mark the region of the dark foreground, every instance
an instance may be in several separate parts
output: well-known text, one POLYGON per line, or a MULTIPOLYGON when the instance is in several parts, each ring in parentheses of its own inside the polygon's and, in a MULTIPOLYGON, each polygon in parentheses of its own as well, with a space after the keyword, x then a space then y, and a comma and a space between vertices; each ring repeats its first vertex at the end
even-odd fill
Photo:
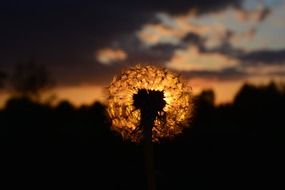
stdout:
MULTIPOLYGON (((11 187, 34 188, 41 189, 45 187, 54 188, 99 189, 145 189, 144 163, 142 146, 122 141, 121 137, 110 130, 110 122, 106 114, 104 105, 97 103, 89 107, 83 107, 76 109, 66 102, 62 102, 59 106, 55 108, 30 102, 26 99, 14 99, 7 102, 6 108, 0 112, 1 174, 1 184, 11 187)), ((237 96, 233 104, 216 107, 212 104, 214 97, 211 91, 203 92, 196 100, 196 111, 189 128, 185 130, 183 134, 172 140, 167 140, 155 145, 155 164, 157 185, 158 189, 201 189, 224 188, 231 189, 236 187, 243 188, 254 188, 261 187, 273 189, 284 182, 283 158, 285 139, 284 114, 285 100, 284 91, 278 91, 274 85, 261 88, 257 88, 250 86, 244 86, 237 96)))

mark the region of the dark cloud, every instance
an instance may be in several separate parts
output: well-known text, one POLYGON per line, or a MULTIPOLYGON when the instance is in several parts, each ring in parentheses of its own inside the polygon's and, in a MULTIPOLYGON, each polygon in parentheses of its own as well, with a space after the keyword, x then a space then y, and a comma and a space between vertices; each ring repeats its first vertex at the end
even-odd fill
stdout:
POLYGON ((190 10, 190 9, 195 10, 198 14, 202 14, 210 12, 214 12, 217 11, 222 10, 230 6, 236 7, 240 7, 242 3, 242 0, 233 0, 229 1, 219 0, 211 1, 213 0, 196 0, 192 1, 186 0, 160 0, 154 1, 148 0, 142 2, 142 7, 144 7, 149 10, 165 12, 172 14, 182 14, 190 10))
POLYGON ((245 51, 243 49, 232 46, 228 41, 224 41, 222 44, 216 47, 209 49, 204 46, 201 46, 201 51, 209 53, 219 53, 236 59, 240 59, 245 53, 245 51))
MULTIPOLYGON (((223 42, 218 46, 213 48, 207 48, 203 42, 199 43, 198 42, 200 51, 210 53, 219 53, 239 60, 242 64, 246 64, 244 66, 248 65, 267 64, 285 64, 285 49, 274 50, 268 49, 263 49, 251 51, 245 51, 245 50, 241 48, 235 47, 229 42, 230 36, 229 38, 225 38, 223 42)), ((231 35, 228 36, 235 35, 234 32, 227 32, 231 35)))
POLYGON ((280 49, 282 50, 260 50, 247 53, 245 53, 239 56, 239 59, 244 62, 250 64, 285 64, 285 49, 280 49))
POLYGON ((130 1, 106 0, 95 1, 93 0, 82 1, 76 0, 49 0, 44 1, 28 0, 26 1, 14 0, 2 2, 0 8, 0 19, 1 23, 0 40, 0 49, 2 53, 0 63, 2 65, 9 65, 32 56, 47 64, 72 64, 86 59, 94 50, 103 46, 108 46, 115 40, 120 39, 123 35, 130 34, 139 28, 142 24, 154 20, 153 15, 158 12, 164 12, 172 14, 181 14, 194 8, 199 13, 204 13, 221 10, 228 6, 236 6, 240 4, 241 0, 229 1, 220 0, 216 1, 206 0, 188 1, 190 0, 138 1, 134 0, 130 1))
POLYGON ((200 49, 203 48, 203 47, 205 43, 206 39, 203 38, 197 34, 189 32, 181 41, 182 46, 186 47, 190 45, 194 45, 200 48, 200 49))
POLYGON ((285 75, 285 71, 281 70, 279 71, 274 71, 269 74, 280 77, 284 77, 285 75))
POLYGON ((158 65, 162 65, 168 60, 171 58, 177 46, 169 44, 160 44, 150 47, 146 47, 141 44, 138 40, 134 40, 137 42, 132 45, 128 46, 128 48, 124 48, 129 54, 129 56, 127 62, 130 64, 136 64, 141 63, 158 65))
POLYGON ((248 75, 247 73, 243 71, 236 68, 226 68, 228 69, 224 69, 217 71, 206 71, 208 70, 200 71, 187 71, 181 72, 181 75, 186 78, 190 79, 195 78, 205 78, 210 79, 212 78, 222 80, 232 80, 243 79, 247 77, 248 75))
POLYGON ((67 70, 63 67, 57 68, 59 69, 54 70, 54 74, 58 81, 60 81, 60 84, 65 86, 76 85, 88 84, 97 85, 101 85, 106 86, 111 82, 113 77, 121 72, 124 67, 127 67, 127 65, 116 63, 112 65, 104 65, 97 63, 85 63, 84 66, 79 65, 75 65, 67 70))
POLYGON ((184 0, 174 1, 176 0, 152 1, 149 0, 145 1, 120 1, 116 0, 86 1, 78 1, 72 0, 60 1, 56 0, 42 1, 31 0, 29 1, 6 1, 2 3, 0 9, 1 21, 4 25, 2 31, 9 36, 18 39, 27 38, 33 42, 42 39, 41 43, 47 42, 45 40, 61 39, 60 36, 65 38, 55 44, 69 40, 88 39, 100 46, 109 42, 119 36, 133 31, 139 27, 142 23, 154 19, 153 14, 161 11, 174 14, 184 13, 192 9, 198 10, 196 12, 203 13, 217 11, 231 5, 236 6, 241 2, 240 0, 228 1, 219 0, 215 1, 207 0, 194 1, 184 0), (48 37, 49 39, 43 38, 48 37))

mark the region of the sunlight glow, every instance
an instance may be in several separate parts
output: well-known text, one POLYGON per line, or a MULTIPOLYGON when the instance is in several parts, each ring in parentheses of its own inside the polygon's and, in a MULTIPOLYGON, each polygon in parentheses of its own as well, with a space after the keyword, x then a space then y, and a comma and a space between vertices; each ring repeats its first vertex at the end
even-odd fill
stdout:
POLYGON ((142 89, 159 91, 163 91, 166 103, 166 106, 162 109, 166 114, 166 123, 162 124, 161 120, 157 119, 154 122, 154 126, 152 129, 152 139, 157 142, 160 138, 169 138, 182 132, 183 128, 187 126, 193 111, 191 90, 181 78, 165 69, 159 68, 152 66, 135 66, 126 70, 119 76, 114 78, 108 89, 109 94, 108 101, 108 112, 112 121, 112 128, 121 134, 124 139, 128 139, 134 142, 141 142, 142 133, 132 133, 140 123, 140 111, 133 106, 133 95, 137 94, 138 90, 142 89))

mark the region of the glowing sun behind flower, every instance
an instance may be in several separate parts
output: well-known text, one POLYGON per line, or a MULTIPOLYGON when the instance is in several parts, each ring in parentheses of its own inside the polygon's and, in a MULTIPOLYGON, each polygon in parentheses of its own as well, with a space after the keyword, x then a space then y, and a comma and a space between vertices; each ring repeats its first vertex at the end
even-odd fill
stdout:
POLYGON ((184 127, 188 126, 188 122, 192 114, 192 103, 191 90, 179 76, 165 69, 152 66, 135 66, 126 70, 119 76, 114 78, 108 89, 109 96, 108 99, 108 112, 112 122, 112 128, 120 133, 124 139, 128 139, 134 142, 140 142, 143 137, 143 131, 141 127, 142 109, 138 109, 138 102, 135 102, 135 97, 140 96, 142 104, 145 104, 146 109, 145 113, 149 112, 153 106, 150 100, 155 104, 160 100, 156 98, 146 98, 152 95, 159 97, 160 95, 162 100, 161 99, 160 107, 157 111, 154 119, 153 117, 152 136, 152 140, 157 141, 162 138, 169 138, 181 133, 184 127))

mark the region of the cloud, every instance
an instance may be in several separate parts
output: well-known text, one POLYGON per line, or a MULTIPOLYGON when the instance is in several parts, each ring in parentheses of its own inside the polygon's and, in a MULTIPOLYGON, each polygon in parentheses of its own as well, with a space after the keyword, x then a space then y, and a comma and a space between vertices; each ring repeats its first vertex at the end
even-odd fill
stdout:
POLYGON ((285 49, 281 49, 283 50, 260 50, 246 53, 242 54, 239 58, 242 63, 243 68, 244 72, 245 72, 251 75, 258 76, 263 76, 267 77, 272 76, 270 77, 277 76, 284 77, 285 75, 285 49))
POLYGON ((197 47, 193 46, 192 46, 185 49, 176 50, 173 56, 170 60, 166 65, 168 67, 175 70, 182 71, 217 71, 232 67, 237 66, 239 62, 235 59, 219 53, 215 52, 201 52, 197 47))
MULTIPOLYGON (((241 11, 241 6, 235 10, 230 12, 222 12, 217 15, 213 14, 207 15, 216 18, 215 22, 205 22, 204 18, 208 18, 205 15, 201 17, 194 12, 190 12, 180 15, 172 15, 161 13, 157 15, 158 21, 153 24, 145 24, 137 34, 140 41, 149 48, 159 45, 163 46, 172 44, 173 48, 172 56, 166 62, 166 66, 174 70, 186 73, 196 77, 214 77, 226 80, 236 78, 248 77, 249 74, 257 76, 265 75, 266 72, 271 75, 278 74, 276 68, 269 68, 263 69, 261 64, 259 67, 256 63, 264 61, 268 63, 273 61, 272 54, 275 54, 271 51, 266 52, 255 49, 249 51, 239 47, 239 42, 253 43, 257 32, 256 24, 258 24, 265 19, 265 13, 269 11, 267 7, 250 12, 248 20, 240 22, 234 17, 229 16, 237 11, 241 11), (243 26, 237 29, 227 24, 223 24, 223 22, 227 23, 229 21, 237 21, 237 26, 243 26), (251 72, 253 66, 257 72, 251 72), (217 23, 221 19, 225 19, 221 23, 217 23)), ((282 52, 279 52, 275 61, 282 62, 282 52)))
POLYGON ((105 48, 107 49, 102 49, 96 52, 96 58, 100 63, 108 65, 115 62, 119 62, 127 59, 127 53, 124 51, 120 49, 115 49, 105 48))
MULTIPOLYGON (((187 13, 191 10, 195 10, 196 14, 200 15, 223 10, 227 7, 235 7, 240 5, 242 1, 238 0, 229 1, 219 0, 214 1, 204 0, 191 1, 187 0, 180 0, 179 2, 171 0, 166 0, 126 1, 108 0, 80 1, 76 0, 72 1, 59 1, 55 0, 43 1, 30 0, 25 2, 18 0, 3 2, 0 7, 0 18, 2 18, 0 34, 0 50, 3 54, 0 59, 1 67, 10 69, 11 66, 19 61, 24 61, 34 57, 36 61, 47 65, 53 72, 59 84, 64 83, 76 83, 80 81, 90 82, 95 80, 102 81, 98 77, 107 78, 99 71, 94 71, 96 63, 94 63, 94 51, 99 51, 102 47, 117 48, 121 49, 121 45, 113 47, 113 43, 122 44, 124 40, 140 29, 140 27, 146 24, 155 22, 158 19, 153 16, 161 11, 170 15, 183 15, 187 13)), ((161 48, 154 47, 154 52, 145 51, 140 47, 132 47, 136 50, 131 50, 139 57, 131 56, 129 51, 125 50, 128 54, 128 60, 135 60, 146 59, 150 62, 155 58, 154 62, 159 62, 172 55, 170 49, 173 47, 168 47, 165 54, 161 48)), ((112 68, 108 66, 108 72, 112 73, 118 68, 112 64, 112 68)), ((101 64, 100 69, 107 67, 101 64)))
POLYGON ((231 35, 227 40, 226 38, 226 42, 235 45, 233 46, 238 46, 243 43, 246 42, 252 41, 253 40, 255 36, 257 31, 255 27, 252 27, 245 31, 238 33, 233 33, 233 35, 231 35))
POLYGON ((247 64, 257 65, 258 64, 278 64, 285 65, 285 49, 280 49, 282 50, 261 50, 253 51, 246 53, 243 54, 239 56, 239 59, 247 64))
MULTIPOLYGON (((249 52, 258 50, 263 49, 273 49, 277 50, 284 49, 285 45, 285 40, 281 37, 285 30, 284 18, 285 18, 285 1, 279 1, 279 3, 274 5, 270 7, 260 6, 256 8, 245 9, 236 11, 243 11, 248 12, 246 11, 252 12, 247 17, 247 19, 242 20, 235 17, 236 21, 232 27, 237 31, 241 29, 246 29, 237 35, 236 35, 231 39, 230 43, 234 46, 249 52), (270 13, 266 14, 266 17, 262 16, 263 14, 269 11, 270 13), (260 14, 261 16, 256 16, 260 14), (262 18, 264 19, 257 19, 262 18)), ((231 18, 232 21, 235 18, 231 18)))
POLYGON ((203 46, 204 42, 205 44, 205 39, 200 36, 197 34, 191 33, 191 32, 187 34, 181 41, 182 46, 188 46, 190 44, 200 47, 203 46))
POLYGON ((257 32, 256 28, 259 23, 264 20, 265 14, 268 15, 270 9, 264 7, 254 11, 248 11, 241 7, 235 7, 235 9, 230 9, 222 11, 218 13, 212 12, 206 15, 199 15, 193 10, 186 13, 185 14, 173 15, 165 13, 158 13, 156 16, 156 22, 144 24, 138 32, 136 33, 138 38, 145 46, 150 47, 159 44, 167 44, 178 45, 184 42, 183 40, 189 35, 194 35, 201 39, 198 43, 203 43, 203 46, 210 48, 214 48, 226 43, 234 44, 236 46, 242 45, 253 39, 257 32), (242 21, 233 15, 237 13, 247 15, 249 18, 242 21), (231 24, 235 21, 235 25, 231 24))
POLYGON ((171 14, 182 14, 192 9, 193 11, 194 9, 197 14, 205 14, 211 12, 216 12, 224 9, 228 7, 238 7, 242 5, 243 0, 233 0, 229 1, 219 0, 212 1, 206 0, 196 0, 192 1, 186 0, 180 0, 179 2, 170 0, 164 0, 152 1, 150 0, 146 2, 150 3, 153 7, 161 7, 160 9, 156 9, 160 12, 167 12, 171 14))
POLYGON ((173 16, 163 13, 157 15, 158 19, 160 19, 159 23, 151 24, 146 24, 142 27, 140 31, 137 32, 137 35, 141 42, 147 46, 153 46, 159 44, 169 44, 176 45, 182 42, 187 36, 187 35, 191 34, 201 37, 199 38, 204 38, 206 43, 210 46, 214 46, 227 37, 228 33, 224 26, 218 23, 208 24, 200 24, 195 21, 196 13, 191 11, 185 15, 173 16))
POLYGON ((285 69, 284 65, 264 65, 260 66, 252 65, 248 65, 248 66, 244 68, 244 72, 248 73, 250 75, 261 76, 259 75, 266 76, 270 75, 272 76, 276 75, 277 76, 281 75, 279 76, 285 75, 285 69))
POLYGON ((271 12, 271 11, 268 7, 262 6, 258 6, 256 9, 252 10, 240 9, 236 9, 236 16, 239 20, 244 21, 253 21, 260 22, 267 18, 267 17, 271 12))
POLYGON ((151 46, 159 44, 167 44, 167 43, 175 45, 179 44, 182 37, 183 38, 188 32, 189 31, 180 30, 176 30, 172 28, 158 24, 148 24, 144 26, 142 30, 138 32, 138 38, 144 43, 148 46, 151 46))
MULTIPOLYGON (((233 47, 229 45, 227 46, 222 46, 218 48, 207 51, 209 53, 218 53, 226 55, 236 60, 240 63, 235 67, 231 68, 226 71, 235 71, 232 73, 234 76, 249 77, 247 76, 255 77, 260 76, 268 78, 277 76, 285 76, 285 49, 277 50, 257 50, 248 52, 241 49, 233 47)), ((218 78, 224 78, 224 69, 221 73, 217 73, 221 76, 218 78)))

